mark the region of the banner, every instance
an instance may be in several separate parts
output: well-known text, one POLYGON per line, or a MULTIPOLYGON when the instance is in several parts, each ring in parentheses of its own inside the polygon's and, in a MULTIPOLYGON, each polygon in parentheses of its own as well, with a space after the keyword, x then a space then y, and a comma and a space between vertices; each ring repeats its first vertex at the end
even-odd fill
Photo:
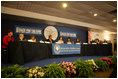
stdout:
POLYGON ((65 37, 75 37, 76 38, 77 37, 77 33, 75 32, 70 32, 64 31, 60 31, 60 36, 65 37))
POLYGON ((15 28, 15 33, 17 34, 24 33, 22 34, 35 35, 42 35, 42 29, 37 27, 32 27, 22 26, 16 25, 15 28))
POLYGON ((71 54, 80 54, 81 50, 81 45, 79 44, 52 44, 52 55, 58 55, 71 54))

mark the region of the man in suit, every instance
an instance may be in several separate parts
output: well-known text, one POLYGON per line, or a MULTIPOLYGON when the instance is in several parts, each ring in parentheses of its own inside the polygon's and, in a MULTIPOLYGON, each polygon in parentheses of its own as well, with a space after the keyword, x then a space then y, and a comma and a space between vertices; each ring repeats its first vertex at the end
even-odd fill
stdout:
POLYGON ((45 40, 48 41, 51 43, 55 43, 56 42, 52 39, 52 35, 49 35, 49 39, 45 40))

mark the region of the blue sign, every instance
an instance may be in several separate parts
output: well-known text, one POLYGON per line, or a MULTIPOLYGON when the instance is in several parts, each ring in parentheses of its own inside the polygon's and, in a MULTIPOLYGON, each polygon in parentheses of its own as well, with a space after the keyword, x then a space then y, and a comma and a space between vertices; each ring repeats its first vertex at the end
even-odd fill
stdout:
POLYGON ((22 26, 16 25, 15 28, 15 33, 17 34, 24 33, 22 34, 35 35, 42 35, 42 29, 37 27, 32 27, 22 26))
POLYGON ((52 55, 58 55, 71 54, 80 54, 81 49, 81 45, 79 44, 52 44, 52 55))

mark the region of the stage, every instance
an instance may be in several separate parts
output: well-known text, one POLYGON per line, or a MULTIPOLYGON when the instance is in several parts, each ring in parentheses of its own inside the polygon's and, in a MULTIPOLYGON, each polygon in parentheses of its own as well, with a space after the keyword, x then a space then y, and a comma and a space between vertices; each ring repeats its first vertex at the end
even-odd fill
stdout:
MULTIPOLYGON (((26 67, 31 67, 29 68, 36 66, 45 67, 43 66, 48 65, 54 62, 56 62, 56 64, 57 64, 63 61, 66 62, 73 62, 78 59, 81 58, 82 58, 83 61, 90 59, 98 59, 96 58, 100 59, 98 58, 108 57, 106 56, 76 56, 72 57, 68 57, 54 58, 44 59, 30 62, 25 63, 25 64, 19 66, 26 67)), ((4 64, 2 63, 1 67, 15 65, 13 64, 4 64)))

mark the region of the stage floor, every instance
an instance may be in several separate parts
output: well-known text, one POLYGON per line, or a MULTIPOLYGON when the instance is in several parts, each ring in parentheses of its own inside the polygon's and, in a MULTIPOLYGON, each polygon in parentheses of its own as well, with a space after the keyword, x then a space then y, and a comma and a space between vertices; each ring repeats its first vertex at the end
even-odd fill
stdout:
MULTIPOLYGON (((78 59, 80 58, 84 61, 90 59, 95 59, 100 58, 107 57, 109 56, 77 56, 73 57, 67 57, 55 58, 41 59, 43 60, 34 61, 23 64, 25 65, 21 65, 19 66, 26 67, 31 67, 29 68, 36 66, 45 67, 43 66, 48 65, 54 62, 56 62, 56 64, 60 63, 62 61, 69 62, 73 62, 78 59)), ((2 62, 1 67, 15 65, 13 64, 3 64, 2 62)))

